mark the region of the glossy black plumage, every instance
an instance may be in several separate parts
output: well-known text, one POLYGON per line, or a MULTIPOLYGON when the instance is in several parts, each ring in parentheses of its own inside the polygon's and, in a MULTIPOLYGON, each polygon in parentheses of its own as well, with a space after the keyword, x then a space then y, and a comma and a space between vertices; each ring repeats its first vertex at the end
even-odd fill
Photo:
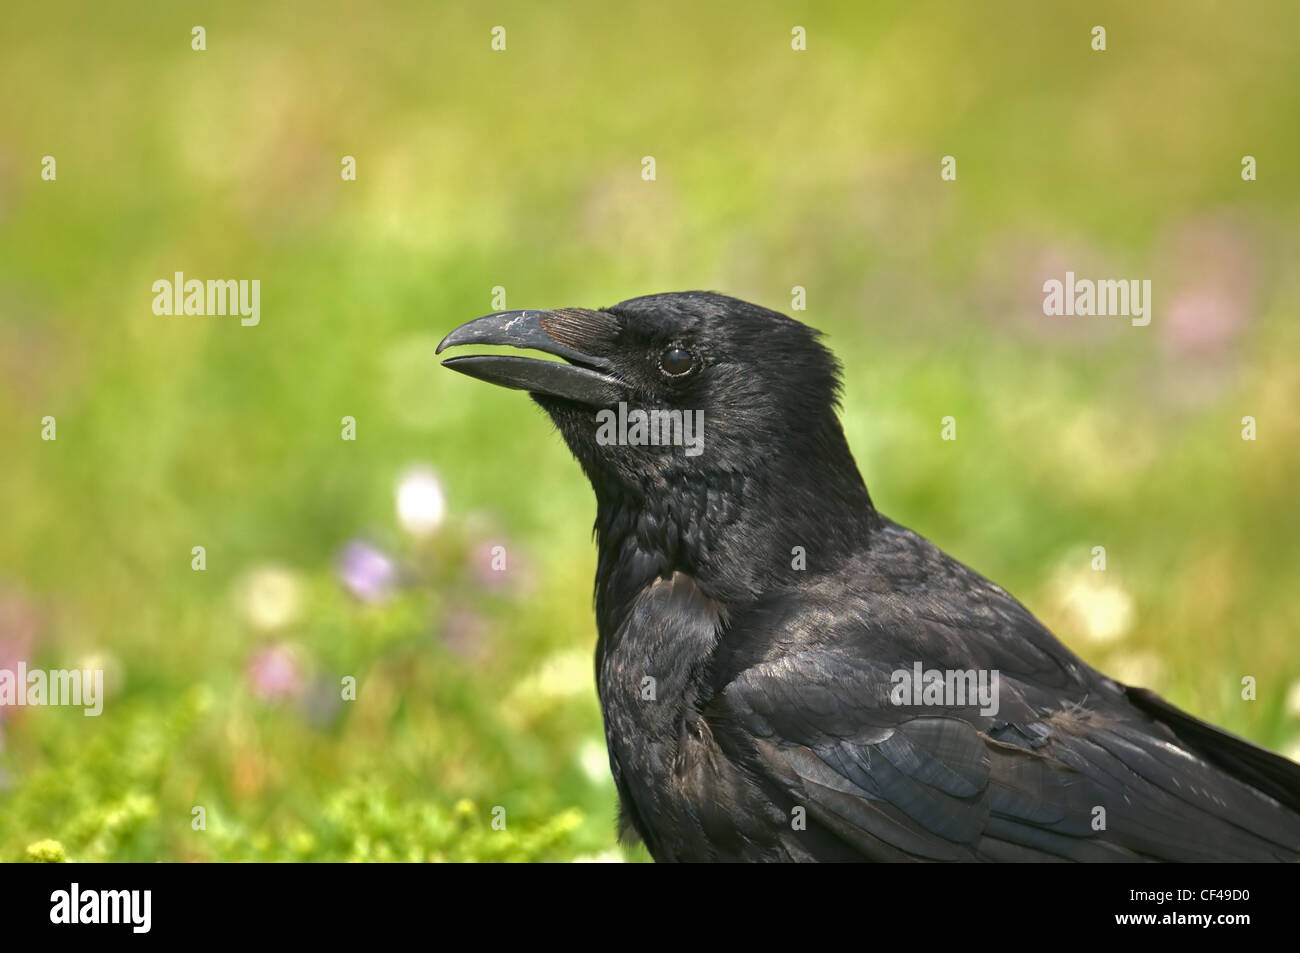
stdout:
POLYGON ((1300 766, 1194 719, 1150 693, 1118 684, 1082 662, 1006 592, 875 510, 835 417, 839 369, 813 330, 784 316, 719 294, 692 292, 638 298, 602 311, 512 312, 469 323, 450 334, 442 345, 520 343, 562 356, 573 366, 531 367, 517 359, 453 358, 449 366, 497 383, 531 390, 560 430, 594 488, 597 504, 597 678, 611 762, 626 822, 658 860, 1075 860, 1295 860, 1300 857, 1300 766), (635 407, 703 411, 703 452, 691 457, 679 446, 604 446, 597 441, 596 411, 622 400, 635 407), (890 695, 892 673, 920 662, 925 669, 997 671, 1000 688, 996 715, 972 705, 899 706, 890 695), (674 371, 684 367, 683 349, 697 364, 683 376, 665 373, 666 348, 674 371))

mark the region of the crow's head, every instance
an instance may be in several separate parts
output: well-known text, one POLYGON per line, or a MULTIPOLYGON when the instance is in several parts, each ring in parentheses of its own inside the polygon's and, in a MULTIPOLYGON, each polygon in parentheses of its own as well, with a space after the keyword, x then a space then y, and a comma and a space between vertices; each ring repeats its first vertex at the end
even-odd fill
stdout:
POLYGON ((723 559, 789 567, 791 545, 817 534, 824 553, 838 540, 849 547, 874 512, 836 418, 839 366, 813 329, 776 312, 711 292, 685 292, 645 296, 600 310, 573 309, 508 311, 480 317, 450 332, 438 348, 503 344, 557 356, 562 362, 498 354, 457 356, 444 361, 447 367, 488 382, 529 392, 553 419, 593 485, 598 503, 597 530, 603 545, 641 547, 656 573, 679 569, 702 573, 723 559), (800 512, 801 538, 791 539, 792 514, 800 512))
POLYGON ((488 382, 529 391, 549 414, 599 490, 606 481, 635 485, 657 477, 682 477, 714 471, 741 472, 773 462, 773 457, 813 452, 828 420, 833 424, 838 388, 838 364, 812 329, 781 314, 732 298, 703 291, 650 295, 598 310, 573 309, 509 311, 485 316, 457 328, 443 340, 438 349, 467 345, 505 345, 531 349, 562 358, 567 363, 493 354, 451 357, 445 366, 488 382))

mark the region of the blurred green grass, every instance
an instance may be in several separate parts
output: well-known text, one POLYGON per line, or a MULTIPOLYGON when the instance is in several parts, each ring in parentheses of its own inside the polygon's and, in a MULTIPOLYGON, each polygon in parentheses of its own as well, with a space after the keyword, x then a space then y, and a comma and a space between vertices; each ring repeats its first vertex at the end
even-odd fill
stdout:
POLYGON ((100 719, 62 708, 6 712, 0 722, 0 860, 53 838, 71 860, 644 858, 617 847, 592 674, 590 491, 548 423, 525 399, 440 373, 432 351, 445 329, 491 308, 491 288, 505 286, 510 306, 602 305, 647 292, 711 287, 788 312, 794 285, 847 368, 844 424, 878 506, 1011 590, 1095 665, 1149 683, 1179 705, 1276 750, 1300 747, 1300 721, 1283 700, 1300 677, 1297 532, 1300 185, 1295 175, 1300 68, 1291 48, 1300 10, 1283 0, 1240 11, 1217 4, 662 4, 615 11, 606 5, 228 4, 181 9, 73 3, 11 9, 0 47, 0 499, 0 646, 30 645, 29 663, 55 669, 100 659, 112 689, 100 719), (1041 282, 1065 272, 1154 280, 1153 324, 1041 316, 1041 282), (190 277, 261 279, 262 324, 243 329, 236 318, 154 316, 151 283, 178 270, 190 277), (393 514, 394 482, 421 461, 440 473, 450 509, 444 529, 423 543, 404 536, 393 514), (336 578, 339 550, 366 538, 402 565, 406 583, 381 606, 361 605, 336 578), (290 622, 268 629, 250 623, 239 594, 268 565, 291 570, 301 605, 290 622), (504 538, 514 569, 503 591, 480 578, 476 545, 504 538), (297 687, 269 696, 253 669, 287 645, 297 687), (1117 600, 1132 612, 1116 639, 1086 609, 1117 600), (322 712, 320 685, 357 678, 357 699, 322 712), (1107 547, 1106 603, 1086 566, 1094 545, 1107 547), (957 156, 957 182, 939 180, 940 156, 957 156), (1240 700, 1241 676, 1259 678, 1259 701, 1240 700), (1108 27, 1108 51, 1088 48, 1093 24, 1108 27), (1244 154, 1258 157, 1259 182, 1239 178, 1244 154), (808 51, 790 51, 792 25, 808 28, 808 51), (1238 438, 1245 414, 1258 418, 1258 442, 1238 438), (958 441, 938 440, 943 416, 958 419, 958 441), (357 157, 357 181, 339 179, 341 156, 357 157), (57 417, 58 441, 39 440, 44 415, 57 417), (489 49, 494 25, 507 26, 507 51, 489 49), (190 50, 193 25, 206 26, 207 51, 190 50), (340 440, 342 416, 356 417, 358 440, 340 440), (43 155, 57 159, 57 181, 40 180, 43 155), (642 156, 656 157, 657 181, 641 180, 642 156), (190 570, 195 545, 207 547, 207 571, 190 570), (506 832, 491 829, 492 807, 507 808, 506 832), (207 831, 192 830, 193 807, 206 807, 207 831))

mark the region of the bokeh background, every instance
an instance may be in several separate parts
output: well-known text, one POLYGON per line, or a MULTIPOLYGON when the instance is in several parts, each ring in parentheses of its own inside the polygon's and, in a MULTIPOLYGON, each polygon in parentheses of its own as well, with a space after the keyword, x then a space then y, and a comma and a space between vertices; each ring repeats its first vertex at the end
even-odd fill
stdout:
POLYGON ((109 692, 101 718, 59 708, 0 709, 0 858, 5 860, 644 859, 619 845, 593 678, 591 492, 545 418, 526 398, 440 370, 433 351, 443 332, 491 307, 498 286, 511 307, 596 306, 667 289, 713 288, 790 313, 792 287, 807 288, 806 321, 823 329, 848 370, 843 423, 878 506, 1011 590, 1089 661, 1255 741, 1300 757, 1299 428, 1300 354, 1299 8, 1294 2, 714 4, 665 0, 616 10, 608 3, 43 3, 6 9, 0 64, 0 667, 103 667, 109 692), (1069 270, 1082 277, 1151 279, 1154 320, 1043 316, 1041 283, 1069 270), (261 321, 153 314, 151 283, 174 274, 261 280, 261 321), (1242 181, 1242 156, 1257 157, 1258 181, 1242 181), (957 441, 939 440, 945 415, 957 419, 957 441), (942 156, 956 157, 957 180, 940 179, 942 156), (1091 49, 1093 25, 1107 28, 1107 51, 1091 49), (806 27, 807 51, 791 50, 792 27, 806 27), (40 439, 44 416, 57 418, 57 441, 40 439), (356 157, 356 181, 341 179, 342 156, 356 157), (492 27, 506 27, 506 51, 491 50, 492 27), (41 180, 43 156, 56 157, 57 180, 41 180), (1256 701, 1240 697, 1245 675, 1259 680, 1256 701), (342 417, 356 418, 356 440, 341 440, 342 417), (206 28, 206 51, 191 49, 193 26, 206 28))

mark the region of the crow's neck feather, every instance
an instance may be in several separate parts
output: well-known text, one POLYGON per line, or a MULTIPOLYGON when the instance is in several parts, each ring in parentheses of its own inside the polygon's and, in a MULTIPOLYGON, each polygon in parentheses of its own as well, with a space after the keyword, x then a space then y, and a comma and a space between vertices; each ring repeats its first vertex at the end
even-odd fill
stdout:
POLYGON ((595 531, 599 552, 595 594, 598 623, 602 633, 616 628, 639 593, 657 580, 681 572, 695 580, 705 594, 721 603, 736 605, 805 580, 808 575, 833 570, 866 545, 880 521, 837 422, 832 417, 831 426, 805 433, 785 452, 755 453, 739 467, 708 465, 656 469, 635 480, 615 476, 588 460, 582 461, 598 498, 595 531))

